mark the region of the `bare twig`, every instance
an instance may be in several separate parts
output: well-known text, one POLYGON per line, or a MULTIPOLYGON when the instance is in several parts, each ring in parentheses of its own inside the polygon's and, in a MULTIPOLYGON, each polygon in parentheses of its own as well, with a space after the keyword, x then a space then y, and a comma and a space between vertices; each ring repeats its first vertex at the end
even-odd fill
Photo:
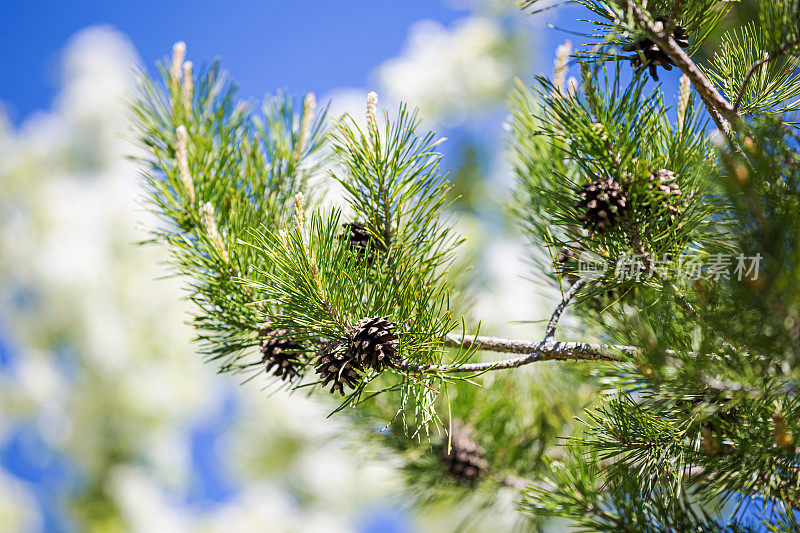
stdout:
POLYGON ((768 63, 786 55, 793 47, 800 45, 800 37, 799 37, 792 41, 791 41, 773 53, 770 53, 765 57, 755 62, 750 68, 744 80, 741 88, 733 106, 733 112, 738 114, 748 86, 750 81, 759 68, 768 63))
POLYGON ((707 99, 707 97, 701 93, 700 98, 709 114, 714 122, 718 130, 722 132, 730 140, 730 127, 727 121, 723 117, 721 113, 716 109, 711 101, 707 99))
POLYGON ((586 283, 579 279, 564 295, 552 314, 543 340, 539 342, 480 336, 466 337, 453 334, 448 335, 443 342, 445 346, 459 348, 475 348, 479 350, 507 353, 524 354, 523 356, 499 361, 446 365, 422 365, 398 364, 396 368, 400 370, 425 373, 432 372, 474 373, 486 371, 514 368, 541 361, 589 360, 594 361, 622 361, 618 354, 634 355, 640 352, 636 347, 592 344, 573 342, 554 342, 554 335, 563 312, 574 296, 586 283))
POLYGON ((476 347, 481 350, 510 353, 524 353, 524 356, 497 361, 450 365, 418 365, 398 364, 397 368, 401 370, 424 373, 437 372, 466 373, 476 373, 493 370, 499 370, 515 368, 536 362, 547 361, 567 361, 571 360, 592 361, 619 361, 623 359, 614 353, 633 356, 639 353, 639 348, 627 346, 593 344, 574 342, 543 342, 534 343, 530 341, 503 339, 488 337, 477 337, 471 340, 448 336, 444 344, 453 347, 476 347))
POLYGON ((564 295, 561 301, 555 309, 547 326, 544 338, 544 342, 553 339, 561 316, 569 303, 574 296, 585 284, 585 280, 577 280, 564 295))
POLYGON ((503 486, 512 488, 518 490, 522 490, 529 486, 535 486, 543 488, 547 488, 545 484, 541 482, 529 480, 510 475, 496 474, 491 477, 495 482, 503 486))

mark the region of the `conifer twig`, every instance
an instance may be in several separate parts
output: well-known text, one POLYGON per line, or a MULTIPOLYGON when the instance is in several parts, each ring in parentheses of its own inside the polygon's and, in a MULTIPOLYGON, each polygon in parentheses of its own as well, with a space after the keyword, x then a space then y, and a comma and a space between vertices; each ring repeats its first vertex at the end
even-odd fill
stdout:
POLYGON ((691 81, 697 90, 709 113, 720 131, 727 135, 730 129, 725 120, 732 121, 737 115, 733 107, 720 93, 706 76, 702 73, 694 62, 683 49, 679 46, 670 32, 665 28, 659 28, 656 24, 642 9, 635 0, 627 0, 626 7, 633 16, 637 24, 647 31, 649 37, 669 56, 672 61, 691 81))
POLYGON ((480 350, 508 353, 527 354, 521 357, 496 361, 450 365, 412 365, 400 363, 396 367, 401 370, 424 373, 437 372, 472 373, 515 368, 542 361, 623 361, 613 352, 620 352, 633 357, 640 352, 638 348, 627 346, 594 344, 575 342, 537 342, 481 336, 463 339, 459 336, 448 335, 445 341, 445 346, 462 348, 467 347, 475 347, 480 350))
POLYGON ((560 317, 574 296, 585 284, 585 280, 578 280, 564 295, 552 314, 542 341, 538 342, 482 336, 466 337, 450 333, 444 340, 444 346, 458 348, 474 348, 478 350, 505 353, 525 354, 521 357, 497 361, 449 365, 420 365, 398 364, 397 369, 425 373, 432 372, 447 372, 470 373, 514 368, 541 361, 589 360, 596 361, 622 361, 614 352, 621 352, 627 355, 635 355, 639 352, 638 348, 625 346, 592 344, 576 342, 557 342, 553 340, 560 317))
POLYGON ((733 112, 738 114, 748 86, 751 79, 758 69, 768 63, 786 55, 793 47, 800 45, 800 37, 799 37, 791 41, 773 53, 769 53, 764 57, 753 64, 746 75, 733 106, 733 112))
POLYGON ((585 279, 580 279, 574 283, 563 297, 561 301, 555 309, 547 326, 545 335, 544 342, 553 339, 561 316, 575 294, 585 285, 585 279))

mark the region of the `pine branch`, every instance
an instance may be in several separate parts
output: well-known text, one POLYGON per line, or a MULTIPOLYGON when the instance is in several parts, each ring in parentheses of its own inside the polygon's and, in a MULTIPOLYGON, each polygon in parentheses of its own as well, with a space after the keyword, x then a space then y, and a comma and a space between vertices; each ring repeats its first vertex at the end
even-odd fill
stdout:
POLYGON ((561 301, 555 309, 547 326, 543 342, 547 342, 553 339, 561 316, 568 305, 576 293, 585 285, 586 281, 582 279, 574 283, 563 297, 561 301))
POLYGON ((526 356, 491 362, 472 363, 460 365, 398 365, 399 369, 413 372, 426 373, 435 372, 472 373, 485 371, 510 369, 541 361, 623 361, 613 353, 620 352, 632 356, 639 353, 638 348, 626 346, 592 344, 576 342, 566 342, 534 343, 530 341, 506 339, 490 337, 474 337, 472 341, 461 340, 449 335, 444 342, 446 346, 462 348, 472 347, 481 350, 509 353, 525 353, 526 356))
POLYGON ((578 280, 564 295, 551 316, 543 340, 538 342, 481 336, 468 337, 449 334, 444 341, 444 346, 462 349, 473 349, 505 353, 526 354, 522 357, 514 358, 499 361, 448 365, 418 365, 398 364, 397 369, 421 373, 442 372, 469 373, 515 368, 536 362, 549 361, 587 360, 592 361, 622 361, 615 353, 623 353, 630 356, 636 355, 640 351, 634 347, 625 346, 592 344, 576 342, 555 342, 553 339, 561 316, 573 297, 585 284, 585 280, 578 280))
MULTIPOLYGON (((287 104, 260 125, 257 116, 242 116, 229 94, 218 95, 216 75, 203 76, 194 91, 190 66, 183 65, 183 85, 178 84, 182 50, 163 91, 148 87, 137 109, 141 141, 153 150, 145 166, 153 209, 169 224, 156 232, 172 247, 178 272, 194 277, 191 298, 201 306, 196 323, 213 359, 224 358, 221 370, 262 369, 268 359, 244 353, 262 338, 282 335, 298 346, 296 387, 334 381, 331 391, 353 390, 342 405, 394 414, 407 437, 406 409, 414 416, 413 435, 420 436, 440 422, 446 406, 449 419, 469 418, 488 433, 473 466, 495 482, 523 491, 522 510, 576 520, 580 526, 609 531, 718 530, 722 527, 701 512, 707 497, 761 493, 769 499, 796 497, 797 434, 796 370, 800 331, 795 269, 800 248, 790 230, 797 227, 798 177, 775 169, 769 147, 783 142, 783 136, 759 149, 754 133, 748 159, 726 174, 738 180, 713 189, 703 186, 717 176, 716 157, 686 96, 676 136, 659 88, 646 95, 644 75, 622 90, 618 58, 611 83, 604 66, 605 91, 596 91, 586 68, 586 100, 543 82, 543 105, 522 102, 513 127, 520 143, 517 166, 533 199, 524 219, 532 226, 545 211, 539 237, 552 250, 599 252, 604 262, 639 252, 647 272, 646 283, 634 286, 593 283, 582 310, 591 312, 601 302, 606 334, 641 347, 554 340, 564 312, 587 283, 580 280, 563 293, 538 341, 451 334, 458 322, 449 303, 456 295, 450 269, 459 239, 442 219, 450 187, 439 173, 435 134, 416 135, 417 116, 401 107, 397 119, 378 131, 375 94, 369 97, 366 132, 346 120, 331 139, 343 171, 334 173, 346 191, 348 224, 342 224, 341 212, 310 209, 307 225, 301 196, 296 196, 294 217, 288 220, 284 209, 292 197, 306 188, 308 168, 319 168, 309 156, 322 141, 307 99, 300 117, 287 104), (580 434, 594 436, 573 466, 551 464, 549 490, 535 477, 549 473, 538 464, 568 426, 537 419, 524 427, 517 422, 546 408, 566 419, 582 396, 571 391, 572 377, 547 386, 570 397, 560 405, 524 374, 502 373, 478 396, 468 378, 486 371, 518 368, 538 361, 598 361, 597 370, 624 400, 590 415, 580 434), (701 292, 681 294, 683 283, 657 260, 697 248, 701 253, 726 247, 721 236, 765 258, 764 274, 753 286, 720 281, 709 299, 701 292), (614 177, 625 195, 610 226, 589 223, 574 199, 582 178, 597 179, 614 177), (665 184, 664 196, 653 189, 659 179, 671 185, 677 174, 682 190, 706 197, 693 203, 665 184), (476 349, 514 355, 505 360, 465 363, 476 349), (609 290, 637 289, 637 298, 606 306, 609 290), (443 346, 459 349, 452 363, 443 362, 443 346), (726 212, 719 211, 711 192, 724 197, 726 212), (357 234, 339 234, 341 226, 359 227, 357 234), (447 387, 461 387, 452 406, 447 387), (774 236, 763 231, 766 221, 775 226, 774 236), (708 446, 703 430, 717 440, 708 446), (388 399, 366 403, 379 393, 388 399), (492 460, 494 475, 482 465, 492 460), (524 393, 538 399, 524 404, 524 393), (690 472, 699 466, 705 479, 690 472), (684 127, 688 105, 691 126, 684 127)), ((658 45, 692 82, 720 131, 743 127, 755 106, 745 93, 759 71, 800 43, 793 33, 772 44, 731 55, 730 68, 706 77, 673 37, 676 24, 711 27, 721 12, 682 0, 647 2, 614 0, 612 16, 632 15, 625 23, 609 18, 610 43, 629 39, 617 27, 658 45), (663 25, 649 16, 670 11, 663 25), (760 49, 778 50, 762 59, 760 49)), ((776 76, 757 90, 757 105, 774 109, 773 89, 783 78, 776 76)), ((585 7, 606 8, 604 0, 578 0, 585 7)), ((789 150, 781 152, 786 161, 799 161, 789 150)))
POLYGON ((790 50, 796 46, 800 45, 800 36, 792 41, 789 42, 773 53, 768 54, 765 58, 755 62, 750 68, 743 82, 733 107, 733 112, 738 114, 750 81, 759 68, 770 62, 780 58, 788 54, 790 50))
POLYGON ((724 121, 732 121, 737 115, 733 107, 719 92, 688 55, 677 43, 668 28, 659 28, 656 24, 642 9, 635 0, 627 0, 627 9, 632 13, 637 24, 647 31, 649 36, 664 52, 668 54, 673 63, 688 77, 697 90, 709 113, 720 131, 729 136, 730 128, 724 121))

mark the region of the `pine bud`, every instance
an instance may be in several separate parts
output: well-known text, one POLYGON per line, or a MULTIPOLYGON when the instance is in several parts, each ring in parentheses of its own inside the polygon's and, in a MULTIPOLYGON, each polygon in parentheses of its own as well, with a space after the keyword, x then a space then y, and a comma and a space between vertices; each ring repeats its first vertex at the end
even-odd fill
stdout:
POLYGON ((294 198, 295 198, 294 212, 293 216, 293 220, 296 230, 302 235, 304 234, 305 220, 305 201, 303 193, 297 193, 294 198))
POLYGON ((183 65, 186 54, 186 43, 183 41, 178 41, 173 45, 172 54, 172 61, 170 73, 172 82, 177 85, 180 80, 183 65))
POLYGON ((566 78, 566 74, 568 67, 568 62, 572 49, 572 44, 570 40, 566 40, 563 44, 559 45, 556 52, 556 57, 554 61, 554 65, 553 84, 555 88, 553 96, 560 96, 563 92, 564 83, 566 78))
POLYGON ((683 75, 680 80, 677 114, 678 120, 678 130, 680 131, 684 128, 690 95, 691 85, 690 79, 685 75, 683 75))
POLYGON ((177 135, 176 156, 178 164, 179 173, 179 177, 189 199, 191 207, 195 205, 195 194, 194 183, 189 171, 188 160, 188 135, 185 126, 181 125, 176 130, 177 135))
POLYGON ((214 207, 211 203, 207 202, 203 206, 201 217, 201 221, 206 232, 209 238, 217 249, 225 262, 229 264, 229 257, 223 241, 218 229, 215 218, 215 211, 214 207))
POLYGON ((320 299, 325 300, 325 292, 323 289, 322 283, 318 268, 315 260, 311 253, 308 239, 305 229, 305 199, 303 193, 296 193, 295 198, 294 212, 292 218, 295 230, 300 237, 304 255, 309 266, 312 277, 315 287, 320 299))
POLYGON ((374 136, 377 135, 377 115, 378 97, 376 92, 369 92, 367 99, 367 105, 366 118, 367 126, 370 136, 374 140, 374 136))
POLYGON ((772 415, 774 439, 777 445, 786 449, 791 449, 794 444, 794 439, 792 434, 787 429, 785 421, 781 413, 778 411, 772 415))
POLYGON ((760 70, 760 85, 763 87, 765 83, 768 72, 768 62, 771 55, 767 52, 762 52, 762 64, 760 70))
POLYGON ((193 93, 193 79, 192 72, 193 64, 190 60, 183 63, 183 72, 182 85, 181 87, 184 106, 187 111, 191 111, 191 105, 193 93))
POLYGON ((309 136, 316 106, 316 100, 315 95, 312 91, 306 94, 303 102, 303 106, 298 144, 298 149, 302 150, 309 136))
POLYGON ((590 110, 597 116, 599 115, 600 103, 597 96, 592 78, 593 74, 586 64, 581 64, 581 75, 582 73, 584 91, 590 110))
POLYGON ((570 98, 575 98, 577 95, 579 89, 579 85, 577 80, 574 76, 570 76, 567 81, 567 93, 570 98))

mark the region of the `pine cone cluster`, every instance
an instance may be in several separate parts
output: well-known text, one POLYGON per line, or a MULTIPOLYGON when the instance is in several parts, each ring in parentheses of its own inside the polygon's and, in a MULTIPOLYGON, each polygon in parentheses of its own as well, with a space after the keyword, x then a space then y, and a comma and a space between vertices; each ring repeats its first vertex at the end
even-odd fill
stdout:
MULTIPOLYGON (((668 71, 672 70, 674 64, 667 53, 662 50, 660 46, 647 37, 637 42, 622 47, 625 52, 637 52, 629 57, 632 66, 637 67, 648 67, 651 76, 654 81, 659 81, 657 67, 661 66, 668 71), (639 53, 644 57, 644 61, 639 53)), ((686 49, 689 45, 688 35, 686 28, 677 24, 673 31, 672 36, 680 47, 686 49)), ((666 25, 666 17, 659 17, 655 21, 666 25)))
POLYGON ((360 381, 362 376, 363 366, 355 360, 353 358, 344 345, 335 345, 323 353, 316 365, 316 373, 320 376, 323 388, 331 385, 330 391, 331 395, 337 391, 343 396, 345 395, 344 387, 347 386, 352 389, 356 388, 360 381))
POLYGON ((344 396, 344 387, 356 388, 366 370, 371 369, 380 372, 390 367, 394 367, 398 359, 397 348, 398 336, 395 332, 397 325, 384 317, 361 318, 352 329, 350 342, 343 344, 338 344, 325 351, 317 362, 316 371, 321 378, 323 386, 331 385, 331 394, 337 391, 344 396))
POLYGON ((579 199, 574 206, 583 211, 579 219, 587 229, 603 232, 616 226, 620 216, 628 207, 627 195, 620 184, 614 179, 610 177, 596 180, 584 186, 578 193, 579 199))
POLYGON ((379 372, 388 367, 393 367, 397 358, 397 351, 396 347, 398 336, 395 332, 396 324, 389 321, 387 317, 376 317, 372 318, 364 318, 357 323, 354 328, 353 340, 351 344, 351 352, 354 359, 360 363, 379 372))
POLYGON ((485 450, 479 443, 474 440, 474 428, 468 425, 459 423, 453 423, 450 438, 450 449, 448 449, 447 442, 442 450, 441 457, 443 463, 450 476, 458 483, 474 487, 480 479, 488 473, 488 463, 485 457, 485 450))
POLYGON ((261 343, 262 362, 265 366, 266 372, 282 379, 290 381, 297 376, 302 365, 297 357, 304 351, 303 347, 288 336, 286 331, 281 329, 275 329, 267 332, 266 337, 261 343))
POLYGON ((383 243, 369 232, 365 224, 360 222, 352 222, 341 225, 345 228, 345 232, 340 235, 340 239, 348 241, 350 249, 368 264, 372 264, 376 256, 376 252, 385 250, 383 243))
POLYGON ((658 215, 658 220, 660 221, 667 218, 672 224, 680 214, 680 206, 682 202, 682 192, 679 185, 676 182, 676 177, 674 173, 667 169, 660 169, 649 175, 648 192, 652 202, 654 202, 656 209, 664 214, 658 215))

